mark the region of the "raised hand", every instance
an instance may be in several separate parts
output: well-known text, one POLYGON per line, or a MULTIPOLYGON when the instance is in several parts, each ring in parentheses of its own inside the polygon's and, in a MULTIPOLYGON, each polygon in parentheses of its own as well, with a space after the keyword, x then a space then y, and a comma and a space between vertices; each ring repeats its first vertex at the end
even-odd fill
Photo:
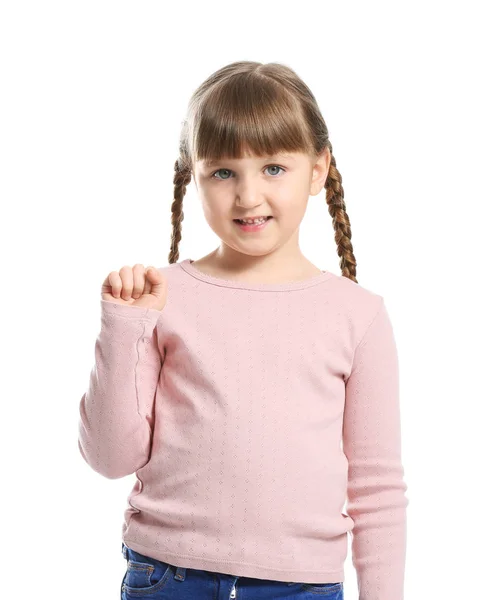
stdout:
POLYGON ((136 264, 132 267, 128 266, 124 266, 118 271, 111 271, 102 284, 101 294, 101 298, 107 301, 139 307, 151 308, 162 311, 166 303, 167 293, 167 284, 165 276, 157 269, 151 266, 146 268, 141 264, 136 264))

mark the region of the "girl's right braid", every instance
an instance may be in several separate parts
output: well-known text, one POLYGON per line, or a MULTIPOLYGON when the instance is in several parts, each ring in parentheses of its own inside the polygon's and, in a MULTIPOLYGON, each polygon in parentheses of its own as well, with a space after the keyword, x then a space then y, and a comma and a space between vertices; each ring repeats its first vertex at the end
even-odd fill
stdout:
POLYGON ((169 256, 169 264, 177 262, 179 255, 178 246, 181 239, 181 224, 184 218, 183 207, 183 199, 186 193, 187 186, 191 180, 191 170, 183 167, 181 159, 175 160, 174 171, 174 200, 171 209, 171 222, 172 226, 171 245, 169 256))

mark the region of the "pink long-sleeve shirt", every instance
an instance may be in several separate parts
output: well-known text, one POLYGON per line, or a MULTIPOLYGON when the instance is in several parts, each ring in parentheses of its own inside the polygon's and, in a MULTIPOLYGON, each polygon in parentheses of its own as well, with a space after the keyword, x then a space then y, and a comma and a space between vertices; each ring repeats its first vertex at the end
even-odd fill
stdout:
POLYGON ((399 600, 403 598, 406 543, 406 488, 401 456, 398 357, 393 331, 383 297, 342 276, 327 271, 303 281, 259 284, 223 279, 200 272, 188 259, 161 268, 167 279, 168 297, 163 311, 101 301, 101 328, 95 344, 95 358, 88 389, 80 401, 78 448, 86 462, 99 474, 112 479, 136 473, 125 513, 121 539, 134 550, 173 565, 235 575, 292 582, 329 583, 343 581, 349 532, 352 537, 352 560, 356 570, 360 600, 399 600))

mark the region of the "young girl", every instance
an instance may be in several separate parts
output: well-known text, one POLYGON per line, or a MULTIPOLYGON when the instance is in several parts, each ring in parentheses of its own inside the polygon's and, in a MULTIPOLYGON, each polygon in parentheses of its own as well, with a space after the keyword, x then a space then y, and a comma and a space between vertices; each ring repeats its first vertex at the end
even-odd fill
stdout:
POLYGON ((121 600, 134 598, 212 600, 312 599, 342 599, 348 533, 352 534, 352 555, 361 600, 402 600, 404 584, 407 498, 401 459, 398 358, 392 326, 382 296, 359 285, 341 183, 327 129, 313 94, 293 70, 284 65, 242 61, 220 68, 194 92, 183 128, 175 171, 172 211, 173 233, 168 265, 160 268, 124 267, 107 275, 102 288, 101 325, 89 387, 80 402, 79 450, 92 469, 111 479, 136 474, 122 530, 122 552, 128 563, 121 587, 121 600), (313 266, 299 250, 298 232, 309 198, 324 190, 340 258, 341 276, 313 266), (202 259, 178 261, 185 188, 193 177, 208 224, 220 239, 220 246, 202 259))

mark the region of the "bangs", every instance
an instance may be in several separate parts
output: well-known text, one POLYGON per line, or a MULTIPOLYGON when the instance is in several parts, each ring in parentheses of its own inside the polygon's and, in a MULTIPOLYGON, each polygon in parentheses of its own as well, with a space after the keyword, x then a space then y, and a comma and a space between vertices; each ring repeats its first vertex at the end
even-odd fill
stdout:
POLYGON ((221 82, 205 92, 191 108, 189 122, 193 124, 190 137, 191 155, 194 161, 204 161, 207 165, 225 158, 230 159, 239 159, 248 156, 264 157, 287 153, 301 152, 313 154, 314 149, 309 137, 307 124, 299 103, 284 87, 270 79, 262 77, 248 77, 244 74, 221 82))

